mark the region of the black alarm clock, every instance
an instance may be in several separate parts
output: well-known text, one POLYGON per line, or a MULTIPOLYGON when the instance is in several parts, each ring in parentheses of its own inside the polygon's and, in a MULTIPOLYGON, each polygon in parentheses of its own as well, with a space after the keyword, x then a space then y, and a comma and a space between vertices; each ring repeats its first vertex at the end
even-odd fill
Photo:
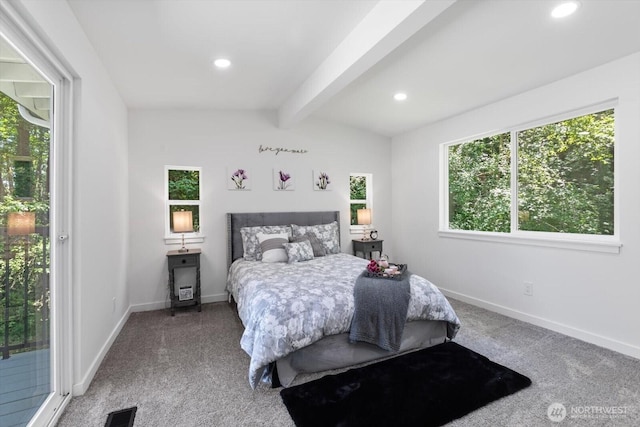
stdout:
POLYGON ((369 235, 372 240, 376 240, 378 237, 378 233, 376 229, 370 231, 369 235))

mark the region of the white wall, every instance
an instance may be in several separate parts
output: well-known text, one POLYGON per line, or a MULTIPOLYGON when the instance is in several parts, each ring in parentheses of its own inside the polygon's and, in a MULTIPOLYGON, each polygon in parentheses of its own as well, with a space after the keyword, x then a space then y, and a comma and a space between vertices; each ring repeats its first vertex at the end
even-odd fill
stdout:
POLYGON ((128 313, 129 304, 126 283, 128 256, 127 238, 129 225, 128 221, 127 114, 125 106, 66 2, 38 0, 21 0, 16 6, 26 14, 26 18, 49 44, 61 61, 66 63, 77 79, 74 85, 74 138, 72 142, 73 160, 72 208, 73 226, 69 233, 72 246, 73 284, 73 394, 84 393, 128 313), (112 308, 112 299, 116 298, 116 309, 112 308))
POLYGON ((640 178, 640 52, 633 55, 537 89, 397 137, 392 139, 393 233, 399 259, 408 262, 412 270, 430 279, 450 296, 565 333, 640 358, 640 311, 637 307, 640 300, 640 199, 638 191, 640 178), (616 150, 615 165, 618 175, 616 190, 620 202, 618 206, 620 235, 623 246, 619 255, 444 238, 438 236, 439 201, 439 144, 511 126, 604 101, 613 98, 620 98, 616 113, 616 150), (523 281, 534 282, 534 296, 523 295, 523 281))
MULTIPOLYGON (((131 110, 129 116, 129 183, 131 236, 130 243, 131 262, 129 280, 130 296, 134 311, 168 307, 166 251, 178 249, 180 245, 166 245, 164 241, 164 165, 202 167, 201 181, 203 205, 201 209, 202 230, 206 237, 205 242, 191 245, 202 249, 201 262, 203 302, 226 300, 226 212, 340 210, 343 252, 351 252, 351 238, 360 238, 349 234, 349 172, 373 173, 374 226, 379 230, 381 239, 390 239, 391 222, 390 189, 390 142, 388 138, 319 120, 308 119, 293 129, 278 129, 275 112, 259 111, 247 112, 237 111, 131 110), (227 168, 247 168, 253 181, 251 191, 231 191, 227 189, 227 168), (295 180, 295 191, 273 191, 272 186, 272 168, 291 170, 295 180), (330 175, 332 191, 313 191, 312 172, 315 168, 325 171, 330 175), (305 154, 258 152, 259 145, 308 150, 305 154)), ((384 252, 393 251, 392 242, 385 240, 384 252)))

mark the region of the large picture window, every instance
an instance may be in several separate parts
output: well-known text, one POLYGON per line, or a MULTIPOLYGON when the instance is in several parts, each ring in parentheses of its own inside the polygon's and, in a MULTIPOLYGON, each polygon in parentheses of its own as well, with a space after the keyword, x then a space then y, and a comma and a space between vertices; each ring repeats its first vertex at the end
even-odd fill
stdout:
POLYGON ((445 144, 446 188, 444 230, 456 230, 526 235, 531 232, 551 233, 557 236, 614 236, 614 148, 615 144, 614 108, 608 108, 534 126, 526 126, 506 132, 459 143, 445 144))

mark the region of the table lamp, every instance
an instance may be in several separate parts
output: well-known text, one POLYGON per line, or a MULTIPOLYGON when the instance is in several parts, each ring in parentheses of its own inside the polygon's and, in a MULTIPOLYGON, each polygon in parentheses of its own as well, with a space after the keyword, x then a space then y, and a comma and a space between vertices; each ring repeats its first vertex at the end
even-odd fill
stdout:
POLYGON ((364 209, 357 209, 357 225, 363 225, 363 234, 362 241, 369 240, 366 230, 371 223, 371 209, 366 208, 364 209))
POLYGON ((176 211, 172 213, 173 217, 173 231, 177 233, 182 233, 182 246, 179 252, 188 252, 188 250, 185 246, 184 237, 184 232, 194 232, 193 228, 192 211, 176 211))

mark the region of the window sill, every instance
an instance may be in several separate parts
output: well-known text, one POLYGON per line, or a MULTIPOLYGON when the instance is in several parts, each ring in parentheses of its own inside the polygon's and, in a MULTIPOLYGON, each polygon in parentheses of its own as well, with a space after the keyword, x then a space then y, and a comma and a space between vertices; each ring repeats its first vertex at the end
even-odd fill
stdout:
POLYGON ((572 238, 552 236, 547 233, 540 235, 532 235, 539 234, 535 232, 518 234, 518 235, 502 233, 479 232, 456 230, 439 230, 438 237, 481 241, 509 244, 555 248, 583 251, 607 253, 619 254, 622 243, 614 238, 608 239, 590 239, 591 236, 572 238))
POLYGON ((365 226, 359 225, 350 225, 350 234, 353 235, 361 235, 374 229, 372 226, 368 228, 363 227, 365 226))
MULTIPOLYGON (((182 235, 171 235, 164 237, 165 245, 182 245, 182 235)), ((185 236, 184 241, 185 245, 195 243, 203 243, 205 239, 205 235, 194 235, 190 236, 185 236)))

